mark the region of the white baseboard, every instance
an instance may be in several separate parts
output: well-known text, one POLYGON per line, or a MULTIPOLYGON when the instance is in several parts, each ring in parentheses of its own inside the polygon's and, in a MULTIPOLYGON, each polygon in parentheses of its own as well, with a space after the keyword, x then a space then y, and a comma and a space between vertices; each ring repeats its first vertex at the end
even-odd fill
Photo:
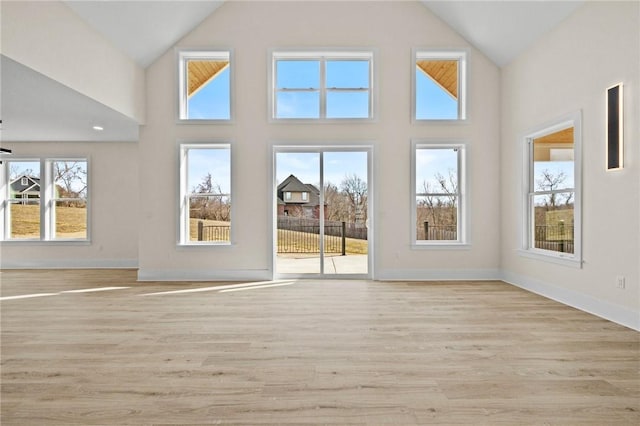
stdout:
POLYGON ((183 269, 156 269, 140 268, 138 271, 138 281, 267 281, 272 279, 272 271, 266 269, 262 270, 205 270, 183 269))
POLYGON ((510 284, 580 310, 597 316, 635 330, 640 331, 640 313, 631 309, 594 298, 594 297, 575 291, 566 289, 538 280, 507 271, 502 271, 502 280, 510 284))
POLYGON ((386 281, 444 281, 467 280, 478 281, 497 280, 501 280, 501 272, 497 269, 450 269, 444 270, 422 269, 382 269, 375 272, 375 280, 386 281))
POLYGON ((6 270, 17 269, 136 269, 138 266, 138 259, 34 259, 17 260, 13 260, 0 262, 0 269, 6 270))

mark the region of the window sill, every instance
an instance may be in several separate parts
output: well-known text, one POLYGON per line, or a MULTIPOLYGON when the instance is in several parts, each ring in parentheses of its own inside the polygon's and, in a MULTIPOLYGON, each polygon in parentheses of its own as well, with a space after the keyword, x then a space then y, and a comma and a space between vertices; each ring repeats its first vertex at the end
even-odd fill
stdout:
POLYGON ((72 246, 76 245, 81 246, 91 245, 91 241, 87 239, 88 240, 72 240, 68 239, 44 240, 26 239, 24 240, 6 240, 0 241, 0 245, 4 246, 5 245, 9 246, 12 245, 34 245, 32 246, 39 245, 46 246, 55 245, 72 246))
POLYGON ((217 243, 213 242, 204 242, 200 243, 180 243, 177 245, 178 249, 206 248, 227 248, 234 247, 235 244, 228 242, 221 242, 217 243))
POLYGON ((176 124, 181 125, 181 124, 192 125, 228 125, 233 124, 233 119, 182 119, 178 118, 176 121, 176 124))
POLYGON ((319 125, 324 124, 365 124, 376 123, 378 119, 374 118, 339 118, 329 119, 325 118, 321 119, 302 118, 298 119, 294 118, 270 118, 269 121, 270 124, 283 124, 287 125, 296 124, 310 125, 313 124, 319 125))
POLYGON ((423 125, 465 125, 470 124, 469 118, 461 119, 422 119, 412 118, 412 124, 423 125))
POLYGON ((440 243, 438 242, 431 242, 427 243, 417 242, 413 242, 411 248, 414 250, 471 250, 471 244, 467 243, 445 242, 440 243))
POLYGON ((523 249, 519 249, 518 254, 523 257, 547 262, 565 266, 580 269, 582 268, 583 261, 572 255, 550 252, 542 250, 523 249))

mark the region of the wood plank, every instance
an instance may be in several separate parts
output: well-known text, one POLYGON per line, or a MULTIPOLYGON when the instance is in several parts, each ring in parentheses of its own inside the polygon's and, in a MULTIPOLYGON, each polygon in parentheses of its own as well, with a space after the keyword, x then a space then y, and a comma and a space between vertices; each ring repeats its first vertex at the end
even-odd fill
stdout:
POLYGON ((458 61, 454 60, 420 60, 416 61, 416 66, 427 75, 437 84, 449 93, 454 99, 458 99, 458 61))
POLYGON ((225 293, 214 291, 150 295, 157 292, 212 287, 217 283, 137 283, 134 270, 1 271, 1 297, 32 293, 53 294, 37 298, 1 301, 1 416, 3 425, 183 424, 222 423, 259 424, 542 424, 638 424, 640 420, 640 333, 500 282, 447 282, 299 281, 290 286, 225 293), (99 292, 63 293, 72 289, 127 287, 99 292))
POLYGON ((199 60, 189 60, 187 63, 188 87, 188 96, 191 97, 218 75, 229 65, 229 61, 199 60))

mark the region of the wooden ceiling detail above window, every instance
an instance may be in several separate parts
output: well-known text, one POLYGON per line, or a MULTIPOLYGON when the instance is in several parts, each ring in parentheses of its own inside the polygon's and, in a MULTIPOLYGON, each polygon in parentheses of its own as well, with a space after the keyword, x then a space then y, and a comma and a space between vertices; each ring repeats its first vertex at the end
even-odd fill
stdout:
POLYGON ((454 99, 458 99, 458 60, 445 60, 419 59, 416 63, 418 67, 434 81, 451 95, 454 99))
POLYGON ((188 69, 187 71, 188 77, 188 96, 190 97, 203 87, 225 69, 229 65, 229 61, 198 60, 189 60, 187 65, 188 69))
POLYGON ((573 160, 574 136, 574 127, 565 129, 534 139, 534 161, 564 161, 573 160), (558 153, 562 152, 568 153, 564 155, 558 153))
POLYGON ((535 139, 535 144, 574 144, 574 129, 575 128, 571 127, 566 129, 543 136, 535 139))

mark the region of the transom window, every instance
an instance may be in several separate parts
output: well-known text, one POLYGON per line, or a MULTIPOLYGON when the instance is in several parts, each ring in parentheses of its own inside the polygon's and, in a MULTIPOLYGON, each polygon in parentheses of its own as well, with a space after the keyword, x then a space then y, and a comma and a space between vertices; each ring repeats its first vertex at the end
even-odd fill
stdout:
POLYGON ((214 121, 231 119, 231 60, 229 51, 180 51, 178 55, 179 69, 179 119, 187 121, 214 121))
POLYGON ((581 186, 580 171, 580 113, 575 113, 568 117, 531 133, 525 138, 527 157, 525 185, 526 189, 525 241, 524 246, 525 251, 535 255, 580 262, 581 256, 581 221, 580 190, 581 186))
POLYGON ((466 242, 465 212, 466 208, 464 171, 465 165, 465 145, 460 143, 448 143, 414 142, 413 147, 412 176, 413 202, 412 208, 414 228, 413 237, 413 243, 419 245, 462 244, 466 242))
POLYGON ((181 144, 180 149, 181 166, 180 171, 180 244, 186 245, 207 244, 231 244, 232 207, 231 202, 231 151, 230 144, 224 143, 201 144, 181 144))
POLYGON ((414 66, 413 115, 413 120, 466 120, 466 69, 467 55, 465 51, 416 51, 414 55, 414 66))
POLYGON ((84 159, 31 159, 7 161, 3 166, 3 177, 4 187, 1 207, 3 220, 2 239, 8 241, 77 241, 88 240, 88 161, 84 159))
POLYGON ((372 74, 373 53, 369 52, 275 52, 273 56, 272 81, 273 94, 272 99, 272 119, 299 119, 322 120, 345 119, 369 119, 373 117, 372 74))

